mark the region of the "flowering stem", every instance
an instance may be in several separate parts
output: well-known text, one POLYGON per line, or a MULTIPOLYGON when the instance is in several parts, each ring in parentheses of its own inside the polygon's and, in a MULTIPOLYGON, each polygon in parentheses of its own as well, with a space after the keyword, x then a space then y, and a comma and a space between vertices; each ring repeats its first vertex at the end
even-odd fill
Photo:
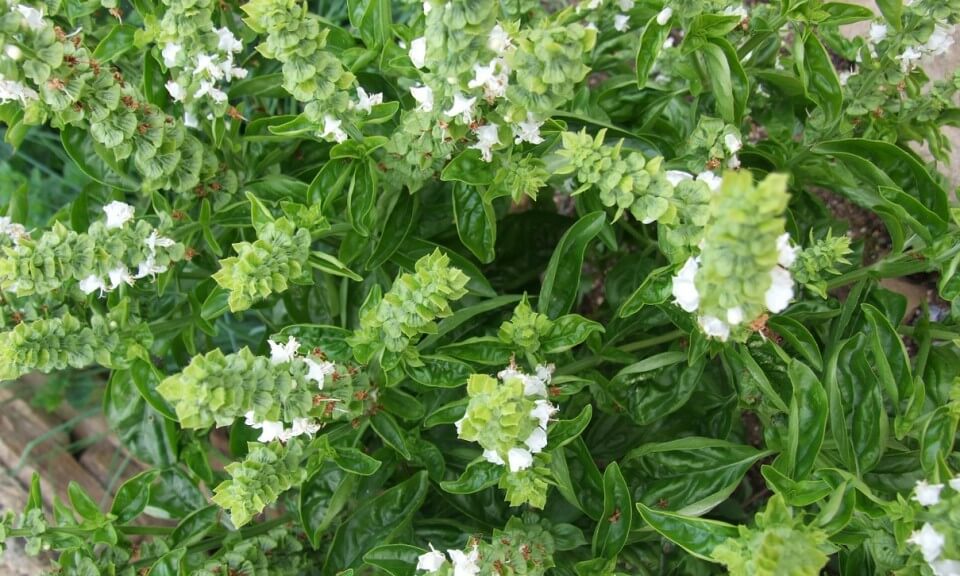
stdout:
POLYGON ((907 252, 893 258, 883 259, 871 265, 857 269, 836 277, 827 282, 828 290, 839 288, 869 277, 875 278, 896 277, 905 276, 929 270, 935 264, 917 252, 907 252))

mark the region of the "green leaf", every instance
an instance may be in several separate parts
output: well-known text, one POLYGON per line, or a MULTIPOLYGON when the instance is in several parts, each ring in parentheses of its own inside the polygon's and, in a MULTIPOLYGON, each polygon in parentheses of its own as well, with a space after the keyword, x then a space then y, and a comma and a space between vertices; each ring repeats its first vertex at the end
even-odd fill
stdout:
POLYGON ((371 161, 358 163, 348 190, 347 205, 347 214, 351 225, 358 234, 365 237, 369 236, 377 213, 373 210, 377 197, 377 177, 371 161))
POLYGON ((896 412, 901 413, 901 404, 913 395, 914 383, 908 354, 904 344, 890 320, 875 306, 865 303, 860 305, 868 324, 869 329, 867 333, 873 358, 872 365, 880 381, 896 412))
POLYGON ((458 182, 472 186, 485 186, 494 183, 498 167, 497 163, 483 161, 480 151, 476 149, 466 149, 458 155, 445 166, 441 173, 441 180, 445 181, 458 182))
POLYGON ((592 406, 588 403, 575 418, 568 420, 559 420, 551 424, 548 430, 549 440, 548 444, 551 450, 556 450, 568 444, 580 436, 589 424, 592 417, 592 406))
POLYGON ((339 260, 335 257, 324 252, 318 251, 312 251, 310 257, 309 262, 315 268, 330 275, 347 278, 359 282, 364 278, 354 272, 339 260))
POLYGON ((170 466, 177 462, 177 444, 178 432, 175 424, 146 403, 134 384, 129 371, 115 370, 111 375, 104 397, 104 414, 112 430, 133 455, 144 461, 157 466, 170 466))
POLYGON ((845 25, 868 20, 872 20, 875 16, 874 12, 867 7, 841 2, 826 2, 819 8, 828 13, 829 17, 820 24, 823 25, 845 25))
POLYGON ((788 374, 793 387, 793 394, 790 407, 787 444, 778 460, 778 467, 794 479, 801 480, 812 471, 825 436, 828 413, 828 401, 826 391, 812 370, 800 361, 792 360, 788 367, 788 374))
POLYGON ((821 500, 832 492, 833 488, 824 480, 805 480, 797 482, 784 475, 771 465, 762 465, 761 473, 769 486, 778 494, 782 496, 787 504, 791 506, 808 506, 821 500))
POLYGON ((735 49, 725 38, 717 37, 710 37, 709 42, 721 49, 730 71, 731 95, 733 101, 735 124, 741 123, 747 107, 747 101, 750 93, 749 80, 735 49))
POLYGON ((83 489, 77 482, 71 480, 68 485, 67 493, 71 504, 75 512, 80 515, 83 519, 91 521, 98 521, 104 517, 97 504, 83 489))
POLYGON ((407 544, 389 544, 376 547, 363 555, 363 559, 366 564, 377 567, 391 576, 414 576, 417 571, 416 566, 420 555, 427 551, 407 544))
POLYGON ((170 536, 170 544, 174 546, 188 546, 200 541, 205 535, 218 526, 221 515, 221 509, 215 505, 209 505, 192 512, 181 520, 170 536))
POLYGON ((711 561, 711 554, 716 547, 730 538, 737 538, 739 534, 737 527, 720 521, 689 517, 681 514, 652 509, 638 502, 636 506, 643 520, 657 532, 689 553, 703 560, 711 561))
POLYGON ((158 393, 156 389, 162 377, 156 367, 142 359, 139 358, 132 361, 130 372, 131 377, 136 387, 143 399, 161 415, 170 420, 176 422, 177 418, 175 413, 171 407, 163 397, 158 393))
POLYGON ((505 295, 492 298, 455 311, 452 315, 440 321, 437 328, 437 333, 429 335, 420 342, 417 347, 421 351, 427 351, 444 336, 477 316, 520 301, 522 297, 515 295, 505 295))
POLYGON ((385 45, 391 40, 393 19, 391 9, 391 2, 387 0, 367 0, 366 8, 358 26, 362 40, 369 47, 381 47, 385 45))
POLYGON ((439 425, 448 424, 453 424, 462 417, 465 413, 469 398, 462 398, 462 399, 446 404, 436 409, 425 418, 423 424, 423 429, 428 429, 439 425))
POLYGON ((159 475, 159 470, 154 469, 142 472, 125 481, 116 492, 110 511, 116 518, 115 523, 124 524, 128 523, 140 515, 144 510, 149 502, 151 485, 159 475))
POLYGON ((644 279, 640 286, 624 301, 617 313, 620 318, 627 318, 639 312, 644 306, 662 304, 668 301, 672 295, 672 284, 673 266, 663 266, 652 271, 644 279))
POLYGON ((442 481, 439 486, 446 492, 454 494, 473 494, 497 484, 503 472, 503 467, 480 459, 470 463, 458 479, 450 481, 442 481))
POLYGON ((703 375, 707 362, 702 358, 690 366, 686 365, 686 355, 681 352, 665 352, 654 356, 626 368, 611 381, 611 391, 626 407, 626 413, 636 424, 647 425, 663 419, 686 405, 695 390, 704 382, 703 375))
POLYGON ((119 57, 134 47, 134 38, 138 29, 132 25, 126 24, 116 24, 110 31, 99 43, 95 49, 93 55, 101 64, 105 64, 119 57))
POLYGON ((369 476, 375 473, 380 467, 382 463, 378 460, 370 456, 355 448, 337 447, 334 452, 333 461, 340 469, 350 473, 362 476, 369 476))
POLYGON ((809 364, 816 370, 821 370, 823 366, 823 361, 819 346, 811 332, 801 323, 787 316, 778 315, 768 318, 767 325, 772 331, 780 336, 796 350, 803 358, 809 364))
POLYGON ((399 425, 395 419, 388 413, 380 411, 369 419, 371 426, 384 443, 391 447, 407 460, 411 460, 411 455, 406 446, 405 441, 406 432, 399 425))
POLYGON ((340 470, 333 462, 327 462, 311 474, 301 486, 298 510, 301 524, 313 548, 318 548, 321 536, 333 523, 344 508, 349 504, 358 476, 340 470))
POLYGON ((730 65, 724 52, 720 47, 714 44, 709 43, 703 45, 700 50, 711 86, 718 114, 727 123, 731 124, 736 123, 736 116, 730 65))
POLYGON ((212 288, 201 306, 201 317, 205 320, 211 320, 215 319, 229 311, 228 299, 231 292, 217 285, 212 288))
POLYGON ((160 557, 149 569, 148 573, 152 576, 177 576, 184 573, 181 569, 181 563, 186 553, 186 548, 177 548, 160 557))
POLYGON ((835 69, 829 55, 814 33, 808 31, 804 40, 803 75, 806 82, 806 90, 809 95, 823 111, 828 124, 834 126, 841 118, 843 102, 843 92, 835 69))
POLYGON ((876 3, 885 20, 894 27, 898 31, 902 29, 903 0, 877 0, 876 3))
POLYGON ((617 463, 613 462, 605 469, 603 479, 604 497, 603 512, 599 521, 593 538, 592 549, 594 555, 609 559, 615 558, 623 548, 626 543, 632 523, 633 508, 629 489, 617 463))
POLYGON ((149 51, 144 54, 143 87, 143 92, 148 102, 163 109, 167 106, 169 100, 169 96, 165 86, 165 76, 160 64, 149 51))
POLYGON ((364 267, 371 270, 382 266, 402 244, 405 239, 413 228, 419 211, 419 196, 401 194, 390 213, 376 246, 364 267))
POLYGON ((106 160, 99 155, 87 131, 68 125, 60 130, 61 143, 66 153, 82 172, 92 179, 111 188, 116 188, 126 191, 139 191, 139 185, 135 180, 126 174, 111 167, 106 160))
POLYGON ((429 481, 426 472, 419 472, 406 480, 392 487, 379 496, 364 502, 355 511, 338 529, 329 549, 323 571, 324 576, 333 576, 336 572, 345 568, 358 566, 364 553, 375 546, 390 543, 397 533, 406 527, 414 513, 421 507, 429 489, 429 481))
POLYGON ((538 311, 554 319, 569 312, 578 298, 584 256, 589 243, 601 230, 605 221, 605 214, 599 211, 585 215, 565 232, 552 255, 545 274, 538 302, 538 311))
POLYGON ((564 352, 586 341, 591 334, 604 332, 603 326, 599 323, 585 318, 576 314, 568 314, 556 319, 548 335, 542 338, 541 345, 543 353, 552 354, 564 352))
POLYGON ((932 413, 923 430, 921 437, 920 459, 923 470, 929 475, 938 469, 938 461, 942 459, 946 460, 947 456, 953 451, 953 447, 958 428, 958 417, 951 413, 950 406, 940 406, 932 413))
POLYGON ((509 344, 505 344, 495 336, 470 338, 460 342, 441 347, 438 353, 468 362, 494 366, 503 366, 507 364, 513 354, 513 348, 509 344))
POLYGON ((671 29, 669 25, 662 26, 657 23, 656 15, 647 22, 640 39, 636 56, 636 75, 637 83, 640 89, 645 88, 651 71, 671 29))
POLYGON ((488 201, 477 187, 456 183, 452 187, 454 217, 460 241, 483 263, 491 263, 494 258, 494 249, 496 242, 496 217, 492 204, 488 201))
POLYGON ((473 370, 468 364, 442 356, 421 356, 422 365, 418 366, 405 365, 404 370, 411 379, 424 386, 442 388, 453 388, 465 385, 473 370))

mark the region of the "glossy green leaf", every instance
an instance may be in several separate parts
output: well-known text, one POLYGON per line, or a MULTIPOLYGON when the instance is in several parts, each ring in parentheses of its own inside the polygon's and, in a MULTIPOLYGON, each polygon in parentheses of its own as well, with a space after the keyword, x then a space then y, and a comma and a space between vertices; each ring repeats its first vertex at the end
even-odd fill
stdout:
POLYGON ((465 385, 469 376, 473 373, 473 369, 467 364, 454 359, 442 356, 424 356, 420 358, 424 364, 417 366, 405 365, 404 370, 409 377, 416 382, 425 386, 443 388, 453 388, 465 385))
POLYGON ((469 464, 459 478, 455 480, 441 482, 440 487, 445 491, 454 494, 472 494, 497 484, 503 472, 504 467, 482 460, 478 460, 469 464))
POLYGON ((385 412, 379 412, 370 418, 371 427, 384 442, 406 459, 408 460, 412 457, 406 446, 405 439, 406 433, 392 416, 385 412))
POLYGON ((824 440, 828 416, 828 403, 827 394, 818 378, 808 366, 796 360, 792 360, 788 367, 788 373, 793 389, 793 394, 790 406, 787 443, 778 461, 778 467, 794 479, 803 480, 812 470, 824 440))
POLYGON ((627 541, 632 523, 633 509, 630 491, 617 463, 613 462, 604 470, 603 483, 604 497, 603 512, 594 534, 592 545, 593 555, 611 559, 617 556, 623 548, 627 541))
POLYGON ((668 25, 661 26, 657 22, 656 16, 649 19, 644 28, 638 46, 635 61, 636 77, 639 88, 643 89, 646 85, 651 71, 671 29, 668 25))
POLYGON ((473 186, 469 186, 458 183, 452 186, 454 214, 455 221, 460 240, 482 263, 490 263, 494 257, 494 248, 496 241, 496 217, 492 204, 484 198, 479 189, 473 186))
POLYGON ((591 404, 586 404, 577 416, 572 419, 566 420, 559 420, 549 425, 548 432, 548 436, 549 440, 548 445, 552 451, 568 444, 580 436, 589 424, 592 417, 593 410, 591 404))
POLYGON ((807 92, 824 113, 827 122, 832 125, 840 120, 843 103, 843 91, 829 54, 820 42, 816 35, 812 33, 807 33, 804 42, 804 53, 803 66, 807 92))
POLYGON ((556 318, 570 311, 578 298, 584 256, 589 243, 601 230, 605 221, 604 212, 593 212, 582 217, 564 233, 551 258, 544 277, 538 302, 538 311, 552 318, 556 318))
POLYGON ((417 571, 416 567, 419 556, 427 551, 407 544, 389 544, 375 547, 364 555, 363 559, 366 564, 377 567, 391 576, 414 576, 417 571))
POLYGON ((128 523, 140 515, 144 510, 149 502, 151 485, 159 475, 159 470, 146 470, 126 480, 117 491, 109 513, 116 517, 117 524, 124 524, 128 523))
POLYGON ((98 44, 93 53, 93 57, 97 59, 101 64, 105 64, 116 59, 134 47, 134 38, 138 29, 132 25, 126 24, 116 24, 110 31, 98 44))
POLYGON ((321 537, 333 523, 344 508, 349 504, 358 476, 341 470, 331 462, 327 462, 311 474, 301 487, 298 511, 301 524, 311 544, 315 549, 319 546, 321 537))
POLYGON ((691 517, 680 514, 658 510, 649 507, 637 502, 636 506, 643 520, 662 536, 693 555, 701 559, 710 561, 714 548, 730 538, 737 538, 739 534, 737 527, 720 521, 691 517))

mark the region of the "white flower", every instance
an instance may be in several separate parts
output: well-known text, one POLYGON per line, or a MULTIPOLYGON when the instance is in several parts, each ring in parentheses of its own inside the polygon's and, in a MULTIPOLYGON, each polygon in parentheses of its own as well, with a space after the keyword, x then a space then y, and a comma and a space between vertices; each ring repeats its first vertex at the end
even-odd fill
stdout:
POLYGON ((937 559, 942 551, 945 541, 944 536, 937 532, 935 528, 928 523, 924 523, 921 529, 913 532, 907 542, 915 545, 919 547, 926 562, 931 562, 937 559))
POLYGON ((800 248, 791 245, 789 233, 785 233, 777 238, 778 264, 788 270, 794 263, 800 248))
POLYGON ((478 564, 478 549, 475 544, 470 553, 466 554, 458 550, 449 550, 447 551, 453 564, 453 576, 475 576, 480 573, 480 568, 478 564))
POLYGON ((557 408, 548 401, 546 400, 535 400, 535 407, 530 412, 530 416, 538 420, 539 427, 546 430, 550 417, 557 412, 557 408))
POLYGON ((171 80, 171 81, 166 82, 165 86, 168 92, 175 102, 179 102, 184 100, 187 96, 186 91, 180 84, 176 82, 171 80))
POLYGON ((634 8, 635 4, 634 0, 618 0, 617 3, 621 11, 626 12, 630 11, 634 8))
POLYGON ((697 310, 699 306, 700 296, 695 284, 695 280, 699 267, 699 258, 690 257, 684 265, 672 279, 672 294, 675 298, 675 302, 684 310, 688 312, 693 312, 697 310))
POLYGON ((587 9, 591 10, 595 10, 599 8, 602 4, 602 0, 590 0, 587 5, 587 9))
POLYGON ((737 306, 732 308, 727 309, 727 323, 733 326, 739 325, 743 321, 744 317, 744 313, 741 307, 737 306))
POLYGON ((547 435, 544 429, 538 427, 533 430, 524 443, 533 454, 540 453, 547 444, 547 435))
POLYGON ((412 96, 419 104, 417 110, 428 112, 433 110, 434 103, 433 90, 428 86, 425 85, 421 86, 414 86, 409 89, 412 96))
POLYGON ((502 55, 509 49, 513 47, 511 39, 507 33, 501 25, 497 23, 490 32, 487 44, 490 49, 497 54, 502 55))
POLYGON ((106 216, 106 221, 105 225, 107 229, 120 228, 134 217, 134 209, 131 205, 117 201, 113 201, 102 208, 106 216))
POLYGON ((223 76, 225 81, 229 81, 235 78, 244 78, 248 75, 248 71, 246 69, 234 66, 233 56, 232 54, 228 54, 226 59, 218 65, 219 68, 223 76))
POLYGON ((739 136, 733 133, 727 133, 724 137, 724 145, 728 152, 732 154, 736 154, 740 150, 742 149, 742 142, 739 136))
POLYGON ((426 41, 425 37, 420 37, 412 40, 408 54, 413 64, 417 69, 421 69, 425 67, 426 51, 426 41))
POLYGON ((191 128, 198 128, 198 119, 194 113, 189 110, 184 111, 184 116, 183 120, 184 126, 191 128))
POLYGON ((546 365, 540 364, 536 366, 535 371, 536 377, 538 378, 546 384, 549 384, 552 378, 552 375, 555 369, 555 365, 551 363, 546 365))
POLYGON ((505 382, 510 379, 516 377, 523 378, 524 374, 516 369, 512 366, 508 366, 508 367, 498 372, 497 376, 501 381, 505 382))
POLYGON ((107 272, 110 282, 109 290, 114 290, 122 284, 133 285, 134 283, 134 279, 129 270, 125 265, 121 265, 107 272))
POLYGON ((283 422, 277 421, 264 421, 251 426, 255 429, 260 429, 261 433, 257 441, 263 443, 271 442, 274 440, 283 440, 284 436, 284 426, 283 422))
POLYGON ((218 50, 224 52, 233 53, 241 51, 243 47, 242 41, 238 40, 230 29, 226 27, 216 28, 214 26, 213 31, 218 37, 218 50))
POLYGON ((457 431, 459 437, 462 431, 462 427, 464 420, 465 422, 465 417, 460 418, 462 419, 457 420, 454 424, 457 431))
POLYGON ((930 484, 924 480, 920 480, 916 484, 914 491, 916 491, 912 499, 924 506, 929 506, 936 505, 940 500, 940 492, 944 489, 944 484, 930 484))
POLYGON ((513 133, 515 137, 514 144, 519 144, 525 141, 534 144, 539 144, 544 141, 540 134, 540 128, 544 122, 536 120, 532 114, 528 113, 526 120, 512 126, 513 133))
POLYGON ((741 165, 740 159, 739 159, 738 155, 734 154, 727 161, 727 167, 731 169, 739 169, 741 165))
POLYGON ((533 457, 530 451, 522 448, 511 448, 508 452, 507 456, 510 472, 518 472, 530 468, 533 462, 533 457))
POLYGON ((166 248, 174 245, 175 241, 169 238, 160 236, 157 230, 153 230, 150 236, 145 240, 145 244, 151 253, 155 253, 157 247, 161 247, 166 248))
POLYGON ((616 14, 614 18, 614 30, 621 32, 626 32, 630 28, 629 25, 630 16, 626 14, 616 14))
POLYGON ((103 280, 95 275, 90 275, 79 282, 79 287, 84 294, 90 294, 99 290, 102 294, 107 288, 103 280))
POLYGON ((937 560, 929 563, 929 565, 935 575, 936 576, 960 576, 960 561, 954 560, 937 560))
POLYGON ((952 490, 956 492, 960 492, 960 476, 958 476, 948 481, 948 483, 952 490))
POLYGON ((161 53, 164 63, 167 68, 175 67, 177 58, 183 47, 178 43, 169 43, 164 46, 161 53))
POLYGON ((472 97, 468 98, 458 91, 454 93, 454 101, 451 107, 443 112, 448 117, 453 118, 460 116, 464 124, 469 124, 473 118, 473 108, 477 99, 476 97, 472 97))
POLYGON ((11 218, 7 216, 0 217, 0 234, 7 236, 16 244, 20 241, 19 240, 27 235, 25 227, 21 224, 12 222, 11 218))
POLYGON ((547 394, 546 383, 535 375, 529 375, 521 374, 524 384, 524 395, 529 396, 536 396, 545 397, 547 394))
POLYGON ((792 278, 789 272, 780 266, 776 266, 770 271, 771 281, 771 285, 764 294, 766 308, 773 313, 777 313, 787 308, 794 295, 792 278))
POLYGON ((431 11, 432 10, 432 6, 429 0, 425 0, 422 2, 422 6, 424 15, 428 15, 431 11))
POLYGON ((496 145, 500 144, 498 133, 498 125, 491 123, 478 128, 476 132, 478 139, 477 143, 470 146, 471 149, 476 149, 480 150, 482 159, 486 162, 492 162, 492 147, 496 145))
POLYGON ((214 82, 206 80, 201 80, 199 89, 194 94, 194 98, 200 98, 206 95, 209 95, 211 99, 218 103, 226 102, 228 96, 221 90, 215 87, 214 82))
POLYGON ((730 16, 738 16, 742 20, 748 17, 748 13, 746 9, 742 6, 729 6, 725 8, 723 14, 730 16))
POLYGON ((484 90, 484 96, 489 100, 505 96, 508 80, 508 73, 506 65, 502 59, 498 58, 493 58, 486 67, 478 63, 474 65, 475 78, 468 82, 468 87, 472 89, 482 87, 484 90))
POLYGON ((299 341, 291 335, 286 344, 280 344, 271 340, 267 340, 271 351, 271 364, 278 364, 290 361, 297 356, 300 345, 299 341))
POLYGON ((359 110, 369 114, 372 110, 372 106, 381 104, 383 101, 383 94, 381 93, 368 94, 362 87, 358 86, 357 89, 357 96, 358 100, 354 107, 359 110))
POLYGON ((672 8, 666 7, 659 12, 656 18, 657 25, 664 26, 671 20, 673 13, 672 8))
POLYGON ((711 191, 715 191, 719 189, 722 184, 722 178, 711 171, 705 171, 697 175, 696 180, 706 183, 711 191))
POLYGON ((290 430, 285 434, 290 438, 300 436, 305 434, 311 436, 320 430, 321 426, 318 422, 304 417, 302 418, 294 418, 292 422, 290 430))
POLYGON ((306 378, 310 380, 314 380, 318 385, 318 389, 323 389, 325 382, 326 376, 331 375, 335 372, 336 368, 333 363, 324 361, 317 362, 309 358, 304 358, 303 361, 308 365, 308 371, 306 378))
POLYGON ((323 131, 320 133, 320 137, 330 137, 338 143, 346 141, 348 136, 341 128, 342 121, 330 115, 325 115, 323 131))
POLYGON ((940 56, 946 54, 954 43, 953 30, 938 24, 924 46, 924 50, 931 56, 940 56))
POLYGON ((6 45, 3 50, 5 55, 9 58, 14 61, 19 60, 22 56, 22 52, 20 48, 14 45, 6 45))
POLYGON ((43 17, 43 13, 35 8, 21 4, 17 4, 12 8, 20 13, 29 28, 33 30, 40 30, 44 28, 43 17))
POLYGON ((906 48, 903 53, 895 58, 901 61, 901 67, 904 72, 908 71, 912 68, 914 63, 922 58, 922 52, 911 46, 906 48))
POLYGON ((157 265, 154 254, 151 254, 144 260, 139 263, 137 272, 135 278, 139 279, 148 276, 152 277, 156 275, 167 271, 168 267, 165 265, 157 265))
POLYGON ((446 559, 443 553, 435 549, 432 544, 429 543, 430 551, 419 556, 416 568, 418 570, 424 570, 430 573, 438 572, 446 561, 446 559))
POLYGON ((4 103, 15 100, 25 105, 29 100, 36 100, 39 96, 36 91, 20 82, 11 80, 7 80, 0 74, 0 103, 4 103))
POLYGON ((683 171, 669 170, 665 172, 666 178, 671 185, 675 187, 681 182, 685 180, 689 180, 693 179, 693 175, 683 171))
POLYGON ((838 76, 839 81, 841 86, 845 86, 848 84, 849 80, 852 76, 856 74, 856 69, 852 70, 845 70, 840 72, 838 76))
POLYGON ((197 55, 197 64, 195 69, 195 73, 199 74, 206 71, 213 79, 220 79, 223 75, 223 71, 219 64, 218 57, 215 55, 210 55, 202 53, 197 55))
POLYGON ((488 462, 498 465, 503 465, 506 463, 504 461, 495 450, 484 450, 482 455, 484 459, 488 462))
POLYGON ((728 339, 730 332, 730 326, 719 318, 712 316, 701 316, 698 320, 701 327, 706 335, 724 341, 728 339))
POLYGON ((665 50, 674 47, 675 43, 675 39, 671 36, 672 37, 667 37, 663 44, 662 45, 662 49, 665 50))
POLYGON ((869 39, 872 44, 877 44, 883 41, 887 37, 888 31, 888 25, 881 23, 874 23, 870 25, 869 34, 869 39))

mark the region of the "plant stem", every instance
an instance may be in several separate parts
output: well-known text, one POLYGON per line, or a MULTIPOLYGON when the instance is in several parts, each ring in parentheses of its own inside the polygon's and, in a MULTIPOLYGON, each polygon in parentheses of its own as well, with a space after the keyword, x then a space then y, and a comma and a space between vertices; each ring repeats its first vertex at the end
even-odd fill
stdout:
MULTIPOLYGON (((640 340, 618 347, 620 351, 629 352, 633 352, 665 343, 678 339, 685 334, 680 330, 675 330, 670 332, 656 336, 640 340)), ((602 354, 586 357, 561 367, 557 371, 557 375, 563 375, 574 374, 582 370, 594 367, 602 363, 605 359, 602 354)))

